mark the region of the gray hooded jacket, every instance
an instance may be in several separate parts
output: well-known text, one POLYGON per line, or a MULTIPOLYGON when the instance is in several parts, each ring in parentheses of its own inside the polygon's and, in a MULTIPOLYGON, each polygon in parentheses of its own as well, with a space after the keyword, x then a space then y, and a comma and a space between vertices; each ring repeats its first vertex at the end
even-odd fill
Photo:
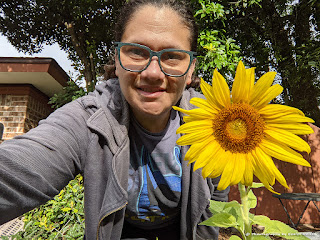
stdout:
MULTIPOLYGON (((40 121, 39 126, 25 134, 4 142, 0 146, 0 225, 40 205, 53 198, 72 179, 80 172, 84 176, 85 202, 85 233, 86 239, 109 239, 113 240, 120 239, 121 235, 127 201, 127 192, 130 145, 128 133, 130 115, 129 107, 121 92, 117 79, 112 79, 97 86, 95 91, 64 106, 52 113, 47 119, 40 121)), ((217 239, 219 229, 196 225, 210 216, 208 208, 209 199, 227 201, 227 196, 229 189, 222 191, 215 190, 219 179, 203 179, 200 170, 193 172, 192 166, 183 161, 182 189, 181 204, 180 239, 217 239)), ((180 101, 180 107, 187 109, 193 108, 189 101, 193 97, 201 97, 200 94, 191 89, 185 90, 180 101)), ((189 147, 182 147, 181 152, 183 157, 189 147)))

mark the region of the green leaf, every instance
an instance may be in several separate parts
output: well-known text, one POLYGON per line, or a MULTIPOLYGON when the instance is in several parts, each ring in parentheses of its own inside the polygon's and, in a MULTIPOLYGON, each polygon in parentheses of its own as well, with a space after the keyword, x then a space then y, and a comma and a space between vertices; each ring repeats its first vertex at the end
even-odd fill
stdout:
POLYGON ((199 224, 200 225, 214 226, 227 228, 230 227, 234 227, 238 226, 238 224, 235 217, 233 215, 226 213, 217 213, 210 218, 199 224))
POLYGON ((252 186, 249 188, 257 188, 264 187, 263 183, 259 183, 253 182, 252 186))
POLYGON ((275 220, 270 220, 267 216, 259 215, 255 215, 253 219, 253 224, 257 224, 265 227, 263 234, 267 234, 281 237, 294 240, 307 240, 310 239, 306 237, 297 231, 286 224, 282 222, 275 220))
POLYGON ((257 205, 257 199, 252 190, 250 190, 248 194, 248 204, 250 209, 251 207, 251 209, 256 207, 257 205))
POLYGON ((232 235, 229 239, 230 240, 241 240, 241 238, 240 237, 236 235, 232 235))
POLYGON ((210 200, 210 204, 209 209, 210 210, 212 214, 216 214, 217 213, 222 212, 225 207, 225 205, 229 202, 222 202, 218 201, 210 200))

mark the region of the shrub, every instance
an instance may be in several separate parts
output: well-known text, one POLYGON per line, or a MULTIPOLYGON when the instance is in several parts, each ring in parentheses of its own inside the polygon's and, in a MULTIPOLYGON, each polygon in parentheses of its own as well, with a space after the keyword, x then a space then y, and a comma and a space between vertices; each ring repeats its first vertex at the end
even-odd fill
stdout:
MULTIPOLYGON (((84 196, 83 179, 81 175, 78 175, 74 180, 70 181, 68 185, 56 196, 45 204, 25 214, 24 215, 24 230, 15 235, 10 237, 10 239, 38 239, 36 240, 47 239, 83 239, 84 233, 84 217, 83 200, 84 196)), ((3 240, 8 239, 8 237, 2 237, 3 240)))

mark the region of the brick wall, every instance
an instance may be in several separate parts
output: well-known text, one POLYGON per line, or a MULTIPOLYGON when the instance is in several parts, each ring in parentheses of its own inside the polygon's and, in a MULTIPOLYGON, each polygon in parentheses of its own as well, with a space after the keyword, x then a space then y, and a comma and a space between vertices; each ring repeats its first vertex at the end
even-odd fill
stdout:
POLYGON ((0 120, 4 125, 5 128, 2 141, 10 139, 15 136, 20 135, 27 132, 32 128, 37 126, 39 121, 45 118, 52 112, 52 108, 47 104, 49 98, 31 85, 25 84, 23 85, 0 85, 0 120))

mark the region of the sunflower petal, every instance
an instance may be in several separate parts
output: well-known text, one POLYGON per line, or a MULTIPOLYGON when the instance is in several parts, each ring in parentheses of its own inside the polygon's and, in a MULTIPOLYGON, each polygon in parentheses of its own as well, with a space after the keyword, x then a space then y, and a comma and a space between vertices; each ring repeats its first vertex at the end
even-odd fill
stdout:
POLYGON ((253 152, 253 155, 255 159, 255 170, 259 170, 262 174, 263 173, 265 179, 268 183, 270 185, 274 185, 275 183, 275 177, 271 169, 272 167, 272 165, 269 160, 270 158, 270 156, 269 156, 262 151, 260 151, 260 148, 256 148, 253 152))
POLYGON ((244 154, 236 153, 238 154, 233 154, 235 155, 234 158, 235 159, 234 166, 235 166, 232 177, 230 181, 230 185, 234 185, 239 183, 242 179, 245 171, 246 165, 246 161, 245 154, 244 154))
POLYGON ((234 165, 234 159, 229 151, 228 151, 226 152, 225 153, 225 158, 228 159, 228 160, 224 168, 222 173, 221 178, 217 187, 217 189, 221 191, 222 190, 226 189, 230 184, 231 177, 233 173, 234 165))
POLYGON ((254 159, 251 153, 248 153, 245 157, 245 171, 243 175, 242 181, 240 182, 246 186, 251 186, 253 181, 253 172, 254 166, 253 168, 254 159))
POLYGON ((213 124, 212 120, 208 119, 210 120, 204 119, 206 120, 195 121, 189 122, 182 125, 178 128, 176 132, 177 134, 182 133, 192 133, 202 131, 209 131, 213 133, 213 129, 212 128, 213 124))
POLYGON ((218 150, 220 148, 219 144, 215 141, 211 141, 204 150, 199 154, 198 159, 195 163, 194 166, 194 171, 195 171, 200 168, 201 168, 209 163, 212 159, 212 158, 218 150))
POLYGON ((221 175, 225 166, 226 165, 228 160, 226 157, 225 151, 220 147, 215 154, 216 155, 213 155, 211 160, 207 165, 203 167, 202 174, 202 175, 204 178, 208 177, 213 178, 217 177, 221 175))
POLYGON ((201 90, 208 101, 212 107, 216 109, 220 109, 221 107, 217 101, 215 95, 214 97, 212 86, 211 86, 202 79, 201 80, 200 86, 201 90))
POLYGON ((217 102, 219 102, 219 106, 222 106, 223 108, 228 106, 231 104, 230 97, 230 91, 227 83, 221 74, 215 69, 214 72, 212 82, 213 90, 215 97, 216 95, 217 102))
POLYGON ((203 109, 199 108, 188 110, 183 109, 179 107, 173 106, 173 109, 181 112, 188 115, 194 116, 200 118, 206 119, 210 118, 209 119, 213 117, 211 113, 203 109))
POLYGON ((256 102, 255 100, 252 104, 256 109, 260 109, 266 106, 272 100, 279 95, 283 91, 283 87, 278 84, 271 86, 260 98, 256 98, 256 102))
POLYGON ((264 118, 264 119, 267 124, 272 123, 286 124, 291 123, 305 123, 309 122, 311 123, 315 122, 311 118, 303 116, 296 114, 289 114, 285 115, 275 115, 274 118, 264 118))
POLYGON ((260 145, 261 149, 267 154, 279 160, 299 165, 311 167, 311 165, 298 153, 287 146, 282 144, 279 142, 276 143, 275 141, 271 139, 271 140, 267 138, 263 139, 260 145))
POLYGON ((246 79, 246 70, 244 65, 242 61, 240 61, 237 67, 236 72, 232 88, 231 96, 232 94, 232 102, 234 103, 238 103, 241 101, 246 101, 248 96, 249 91, 251 82, 246 79))
POLYGON ((292 113, 297 114, 304 116, 304 113, 300 110, 296 108, 284 105, 278 104, 269 104, 259 110, 259 113, 265 117, 272 116, 275 114, 280 114, 284 115, 292 113))
POLYGON ((215 114, 219 112, 214 108, 210 104, 207 100, 199 98, 192 98, 190 101, 190 103, 200 108, 203 108, 204 109, 212 114, 215 114))
POLYGON ((314 133, 314 131, 308 124, 302 123, 290 123, 284 124, 272 123, 268 123, 267 126, 267 128, 273 128, 282 129, 297 135, 303 135, 310 134, 314 133))
POLYGON ((311 149, 308 143, 306 142, 301 138, 285 130, 280 129, 276 128, 271 128, 273 127, 268 126, 268 129, 265 130, 265 133, 272 137, 274 139, 285 144, 286 144, 292 148, 293 148, 301 152, 305 152, 310 153, 311 151, 311 149))
POLYGON ((255 80, 255 67, 251 67, 253 68, 246 69, 246 78, 248 78, 249 85, 248 94, 249 92, 248 97, 250 97, 250 96, 254 86, 255 80))
POLYGON ((177 140, 177 144, 182 146, 185 145, 189 145, 200 142, 204 141, 206 139, 212 135, 212 130, 211 132, 207 131, 208 132, 198 132, 187 134, 182 136, 177 140))
MULTIPOLYGON (((256 152, 260 159, 264 159, 261 162, 264 168, 270 171, 270 172, 273 176, 273 178, 275 177, 280 184, 287 188, 289 188, 287 184, 285 179, 281 173, 277 168, 274 163, 271 157, 264 152, 263 151, 261 148, 257 148, 256 151, 256 152)), ((274 186, 274 182, 270 184, 274 186)))
POLYGON ((261 76, 260 78, 256 83, 253 88, 250 97, 250 102, 248 103, 252 104, 262 95, 269 89, 273 82, 275 75, 276 77, 276 72, 268 72, 261 76))
POLYGON ((188 160, 190 164, 191 163, 194 162, 202 151, 204 150, 211 141, 214 141, 214 137, 212 136, 208 138, 201 142, 193 144, 191 146, 187 152, 185 156, 185 160, 188 160))
POLYGON ((261 171, 261 169, 257 168, 255 171, 255 175, 263 184, 270 192, 277 194, 280 194, 277 192, 275 192, 266 179, 265 176, 261 171))

